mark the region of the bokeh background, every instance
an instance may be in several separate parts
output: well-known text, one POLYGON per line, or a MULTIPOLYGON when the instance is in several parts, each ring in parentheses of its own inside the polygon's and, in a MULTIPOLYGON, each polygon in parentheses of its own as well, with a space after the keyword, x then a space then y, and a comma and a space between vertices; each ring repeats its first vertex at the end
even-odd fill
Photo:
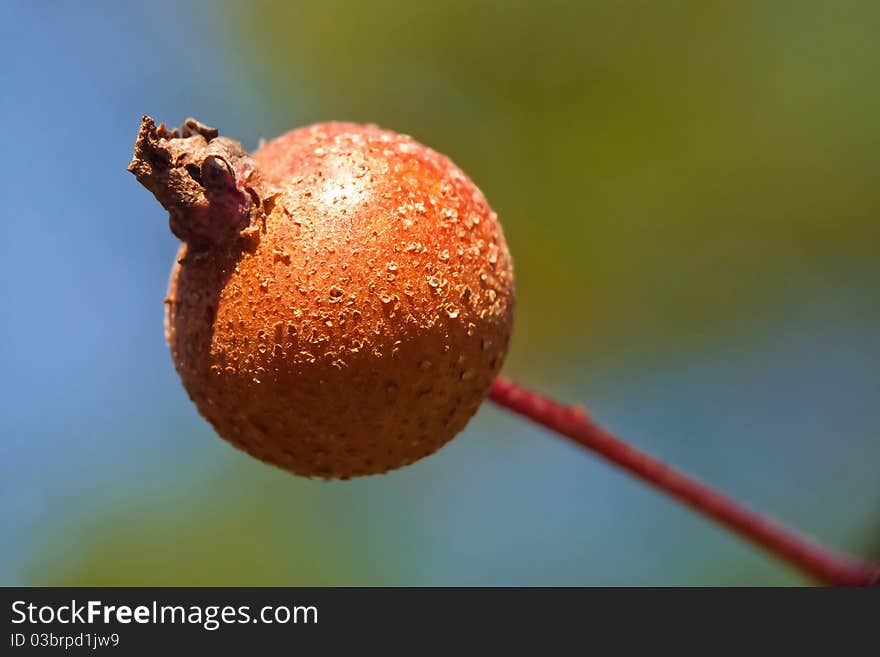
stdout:
POLYGON ((332 118, 374 123, 405 132, 451 156, 481 187, 502 219, 516 263, 519 317, 505 374, 569 401, 581 401, 603 423, 644 448, 838 548, 866 557, 880 557, 880 102, 880 2, 450 2, 160 2, 0 2, 2 253, 0 530, 0 584, 514 585, 799 584, 802 579, 746 545, 552 435, 485 406, 461 436, 426 461, 388 475, 342 483, 304 480, 264 466, 219 441, 186 398, 163 341, 162 301, 176 246, 162 209, 126 170, 141 113, 176 125, 192 114, 249 147, 298 125, 332 118))

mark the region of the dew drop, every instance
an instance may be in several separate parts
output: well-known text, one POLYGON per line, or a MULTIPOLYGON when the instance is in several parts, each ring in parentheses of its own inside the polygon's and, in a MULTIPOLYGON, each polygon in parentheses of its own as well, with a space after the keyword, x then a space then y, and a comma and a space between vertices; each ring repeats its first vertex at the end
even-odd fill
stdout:
POLYGON ((498 247, 492 243, 489 248, 488 260, 490 264, 496 264, 498 257, 498 247))

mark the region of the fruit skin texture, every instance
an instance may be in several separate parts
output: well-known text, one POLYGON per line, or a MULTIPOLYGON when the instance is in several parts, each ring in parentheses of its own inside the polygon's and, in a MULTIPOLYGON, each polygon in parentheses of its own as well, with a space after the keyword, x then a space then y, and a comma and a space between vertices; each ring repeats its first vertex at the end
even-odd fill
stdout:
MULTIPOLYGON (((193 402, 224 439, 259 459, 300 475, 339 478, 379 473, 409 464, 437 450, 463 428, 482 402, 505 357, 512 328, 514 294, 512 265, 500 224, 479 189, 449 159, 405 136, 373 126, 333 122, 297 129, 267 143, 247 158, 229 160, 243 202, 249 209, 249 224, 212 244, 182 245, 166 299, 166 334, 178 372, 193 402)), ((227 209, 217 221, 229 221, 227 209)))

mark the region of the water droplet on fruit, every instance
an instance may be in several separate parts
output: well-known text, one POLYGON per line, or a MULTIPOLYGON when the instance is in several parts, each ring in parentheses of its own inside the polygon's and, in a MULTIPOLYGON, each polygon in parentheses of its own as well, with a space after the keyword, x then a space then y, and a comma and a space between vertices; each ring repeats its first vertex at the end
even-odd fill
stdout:
POLYGON ((489 248, 488 260, 490 264, 496 264, 498 257, 498 248, 495 244, 491 244, 489 248))

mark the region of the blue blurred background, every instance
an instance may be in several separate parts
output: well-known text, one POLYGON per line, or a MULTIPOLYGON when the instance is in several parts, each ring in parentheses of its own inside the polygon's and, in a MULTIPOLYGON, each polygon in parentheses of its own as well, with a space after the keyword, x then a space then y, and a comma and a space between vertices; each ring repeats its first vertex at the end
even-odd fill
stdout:
POLYGON ((518 318, 506 374, 558 397, 586 404, 596 418, 631 441, 841 550, 880 558, 880 256, 880 100, 877 2, 393 2, 192 3, 163 1, 146 3, 0 3, 3 147, 0 168, 4 223, 0 478, 0 584, 286 584, 335 585, 798 584, 802 580, 782 566, 569 444, 487 406, 454 442, 421 463, 387 475, 341 483, 297 479, 240 454, 215 437, 181 388, 162 337, 163 298, 176 247, 162 209, 125 169, 143 112, 175 125, 192 115, 253 148, 259 140, 309 122, 332 119, 372 122, 407 133, 451 156, 476 180, 501 216, 517 267, 518 318))

